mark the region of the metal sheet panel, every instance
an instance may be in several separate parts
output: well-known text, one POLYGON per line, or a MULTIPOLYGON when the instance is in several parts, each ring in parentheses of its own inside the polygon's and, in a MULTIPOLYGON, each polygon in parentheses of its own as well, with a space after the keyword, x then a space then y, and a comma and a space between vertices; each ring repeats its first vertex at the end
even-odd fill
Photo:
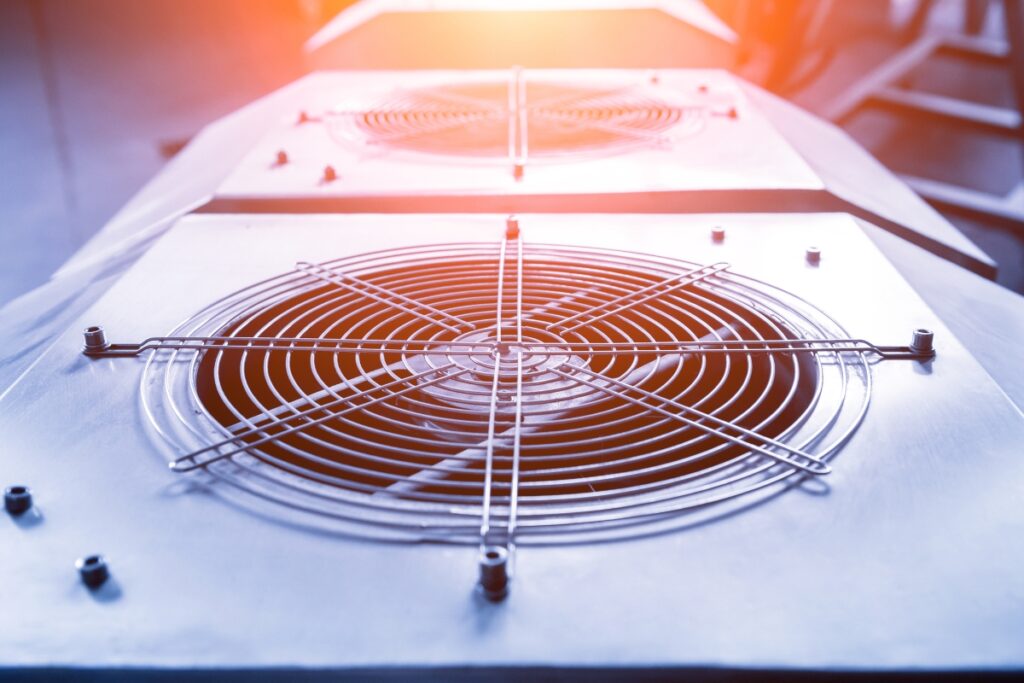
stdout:
POLYGON ((1018 407, 1024 408, 1024 373, 1017 348, 1020 339, 1024 339, 1024 297, 1008 289, 935 256, 875 226, 858 221, 867 233, 908 282, 951 329, 1018 407))
POLYGON ((485 82, 506 83, 515 78, 512 71, 336 72, 322 75, 291 91, 291 106, 220 186, 206 211, 231 212, 665 212, 688 213, 739 212, 850 212, 986 277, 994 277, 995 262, 846 136, 832 126, 724 72, 715 70, 540 69, 523 72, 528 80, 609 90, 663 101, 672 106, 707 107, 708 114, 700 125, 681 124, 650 136, 650 143, 527 161, 524 174, 517 178, 512 157, 487 159, 412 152, 388 145, 368 144, 354 125, 339 125, 338 112, 374 111, 397 95, 431 87, 485 82), (336 181, 324 182, 323 174, 328 165, 339 175, 336 181), (316 120, 296 126, 299 113, 304 112, 316 120), (286 165, 274 162, 282 150, 288 157, 286 165), (737 117, 721 116, 735 107, 737 117))
MULTIPOLYGON (((495 84, 502 90, 516 77, 513 71, 335 72, 295 94, 292 106, 217 189, 217 200, 241 206, 290 197, 311 202, 333 198, 366 198, 362 210, 388 210, 386 204, 400 204, 422 196, 454 198, 448 211, 460 211, 458 201, 470 202, 479 197, 508 197, 510 201, 537 195, 559 197, 564 210, 587 210, 587 197, 695 190, 813 190, 822 188, 818 177, 746 99, 733 77, 715 70, 665 70, 651 83, 652 73, 641 70, 591 70, 525 70, 521 75, 528 83, 589 89, 595 92, 620 92, 624 102, 635 96, 640 106, 657 101, 669 106, 704 111, 693 119, 654 133, 639 128, 631 146, 527 158, 522 179, 514 176, 513 160, 502 153, 494 157, 421 153, 382 143, 349 122, 350 112, 372 112, 406 104, 407 96, 420 90, 454 85, 495 84), (324 183, 323 172, 329 164, 337 172, 338 180, 324 183), (306 112, 313 121, 298 125, 299 113, 306 112), (280 150, 287 154, 288 163, 275 163, 280 150)), ((427 120, 421 125, 436 127, 438 122, 427 120)))
POLYGON ((314 51, 336 40, 383 13, 396 12, 447 12, 464 11, 501 12, 550 12, 570 11, 583 12, 605 10, 657 10, 677 20, 688 22, 709 33, 727 41, 734 41, 736 37, 734 32, 703 4, 694 0, 667 0, 660 2, 645 0, 561 0, 524 1, 494 0, 484 3, 478 1, 448 0, 444 2, 415 0, 362 0, 343 10, 307 42, 307 50, 314 51))
MULTIPOLYGON (((1024 621, 1024 512, 1020 505, 1024 418, 848 216, 531 216, 522 220, 524 239, 638 250, 704 262, 729 261, 736 271, 768 280, 827 310, 856 337, 901 344, 918 325, 935 329, 939 355, 933 363, 883 362, 875 365, 873 398, 866 420, 833 463, 833 475, 740 509, 680 518, 676 528, 616 543, 520 548, 512 596, 502 605, 485 604, 473 593, 475 549, 425 544, 381 544, 308 528, 282 513, 262 515, 168 472, 148 435, 138 404, 139 361, 82 358, 80 333, 67 333, 0 404, 0 427, 5 435, 5 477, 34 486, 39 514, 0 525, 5 560, 0 571, 7 617, 0 626, 0 659, 8 665, 187 667, 203 666, 420 667, 515 665, 919 668, 1024 667, 1018 634, 1024 621), (92 594, 78 582, 72 561, 89 552, 106 553, 114 581, 92 594), (803 251, 812 242, 822 249, 820 267, 806 265, 803 251), (713 224, 726 227, 726 242, 712 245, 707 232, 713 224)), ((292 267, 294 263, 395 246, 446 241, 499 239, 505 219, 491 216, 194 216, 182 220, 75 325, 104 323, 115 342, 160 334, 219 296, 292 267)))
POLYGON ((363 0, 345 9, 306 43, 309 61, 318 68, 347 69, 504 68, 514 64, 530 67, 731 67, 736 61, 736 34, 698 0, 668 0, 661 2, 622 0, 561 0, 554 2, 511 2, 504 0, 481 2, 452 1, 440 2, 363 0))
POLYGON ((754 85, 744 82, 741 87, 762 113, 814 170, 835 203, 835 210, 849 211, 945 258, 989 278, 995 278, 996 262, 841 129, 754 85))

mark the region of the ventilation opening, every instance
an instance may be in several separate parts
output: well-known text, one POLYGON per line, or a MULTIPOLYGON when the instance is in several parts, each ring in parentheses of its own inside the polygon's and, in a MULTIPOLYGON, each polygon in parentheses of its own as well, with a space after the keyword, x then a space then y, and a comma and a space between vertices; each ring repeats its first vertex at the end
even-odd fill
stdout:
POLYGON ((654 146, 666 144, 670 130, 672 139, 698 131, 706 113, 704 107, 671 105, 649 89, 634 87, 602 88, 539 82, 526 82, 518 98, 509 96, 514 86, 512 81, 441 86, 396 92, 369 110, 332 117, 333 129, 347 138, 345 126, 354 124, 358 137, 371 144, 432 154, 486 158, 504 158, 525 152, 532 160, 643 145, 654 146))
POLYGON ((496 310, 516 311, 514 275, 508 272, 499 308, 497 255, 425 256, 366 272, 333 269, 350 287, 301 278, 285 295, 247 310, 218 331, 223 336, 353 340, 344 352, 206 350, 197 367, 195 378, 200 405, 227 433, 258 426, 264 430, 240 440, 249 443, 277 437, 250 450, 262 461, 295 475, 374 498, 479 505, 484 489, 492 384, 498 374, 492 493, 497 501, 509 495, 513 473, 512 453, 518 354, 524 350, 518 496, 525 502, 588 500, 680 487, 726 467, 742 467, 751 450, 721 434, 721 422, 770 438, 784 438, 811 410, 819 390, 819 367, 810 353, 659 354, 650 350, 653 342, 798 339, 802 336, 784 319, 724 280, 714 278, 666 292, 647 302, 607 315, 609 303, 664 281, 667 271, 598 252, 572 252, 538 248, 526 250, 522 283, 522 345, 514 319, 496 320, 496 310), (671 417, 676 406, 687 406, 693 425, 671 417), (420 305, 408 310, 392 305, 399 296, 420 305), (504 344, 495 355, 488 351, 500 332, 504 344), (387 292, 381 302, 364 294, 372 284, 374 293, 387 292), (316 420, 320 423, 288 433, 295 425, 316 420), (359 340, 390 340, 386 348, 359 340), (280 420, 307 410, 299 422, 280 420), (372 395, 368 390, 386 385, 395 386, 372 395), (316 404, 329 409, 308 412, 316 404))

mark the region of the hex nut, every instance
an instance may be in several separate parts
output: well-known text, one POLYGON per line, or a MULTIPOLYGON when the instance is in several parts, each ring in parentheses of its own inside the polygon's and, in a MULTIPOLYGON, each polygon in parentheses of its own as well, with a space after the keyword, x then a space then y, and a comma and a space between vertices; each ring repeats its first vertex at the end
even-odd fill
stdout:
POLYGON ((106 350, 109 345, 106 339, 104 329, 99 326, 91 326, 86 328, 83 333, 84 337, 84 350, 87 354, 100 352, 106 350))
POLYGON ((12 515, 19 515, 29 510, 32 506, 32 496, 31 491, 28 487, 21 485, 14 485, 6 488, 4 494, 5 509, 12 515))
POLYGON ((913 352, 924 354, 934 353, 934 334, 931 330, 923 328, 918 328, 913 331, 912 341, 910 347, 913 352))
POLYGON ((489 601, 496 602, 503 600, 507 595, 509 582, 508 569, 508 552, 504 547, 493 545, 482 547, 479 559, 479 587, 484 597, 489 601))
POLYGON ((101 555, 89 555, 77 560, 75 565, 80 575, 81 580, 91 589, 99 588, 109 577, 109 568, 105 558, 101 555))

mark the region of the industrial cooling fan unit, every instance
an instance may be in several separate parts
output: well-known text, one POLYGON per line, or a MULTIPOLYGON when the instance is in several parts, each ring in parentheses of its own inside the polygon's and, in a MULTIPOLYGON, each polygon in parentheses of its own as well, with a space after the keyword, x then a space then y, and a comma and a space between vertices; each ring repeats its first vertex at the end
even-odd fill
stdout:
POLYGON ((195 215, 180 219, 78 322, 78 331, 63 336, 8 393, 0 423, 15 458, 8 475, 33 484, 35 527, 12 542, 10 575, 28 589, 11 593, 8 606, 30 616, 9 659, 32 665, 63 651, 74 666, 109 664, 106 642, 132 642, 131 665, 392 667, 659 666, 715 661, 731 666, 892 666, 879 652, 900 652, 938 668, 970 664, 978 649, 946 633, 984 632, 988 659, 1012 659, 1018 643, 1000 623, 1007 588, 1021 584, 986 552, 1013 524, 1024 417, 880 254, 855 219, 842 215, 195 215), (92 590, 47 591, 68 569, 67 548, 104 567, 92 590), (935 597, 950 586, 950 571, 990 579, 959 584, 956 610, 935 597), (832 621, 876 624, 872 631, 829 630, 832 621), (287 654, 273 647, 286 621, 292 634, 287 654), (958 450, 965 425, 975 425, 970 452, 958 450), (104 627, 83 632, 75 625, 98 617, 104 627), (196 652, 196 634, 218 646, 196 652))
POLYGON ((170 334, 134 344, 108 344, 99 329, 89 330, 85 353, 93 358, 146 355, 143 404, 156 429, 181 454, 169 463, 176 472, 202 470, 228 484, 299 509, 437 540, 511 544, 518 537, 594 532, 672 515, 789 479, 828 474, 827 460, 853 432, 868 406, 871 362, 932 358, 931 330, 917 330, 911 346, 880 346, 850 337, 824 313, 785 291, 732 272, 728 263, 703 264, 627 251, 527 243, 513 217, 501 242, 423 245, 362 254, 317 264, 300 262, 294 271, 240 291, 203 310, 170 334))

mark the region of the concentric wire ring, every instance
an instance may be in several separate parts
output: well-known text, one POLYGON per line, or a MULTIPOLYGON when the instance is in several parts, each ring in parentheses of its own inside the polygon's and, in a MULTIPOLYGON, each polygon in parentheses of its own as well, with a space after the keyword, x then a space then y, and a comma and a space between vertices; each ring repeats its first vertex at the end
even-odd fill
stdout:
MULTIPOLYGON (((643 146, 662 146, 700 131, 710 111, 708 106, 695 103, 678 104, 668 101, 652 86, 643 84, 606 88, 549 82, 532 77, 525 84, 525 125, 531 161, 562 160, 589 154, 615 152, 643 146)), ((327 117, 328 130, 336 141, 348 144, 366 144, 434 155, 504 161, 508 152, 509 124, 508 84, 503 82, 482 82, 393 91, 366 108, 340 103, 327 117)))
MULTIPOLYGON (((764 283, 722 271, 624 308, 614 304, 702 265, 629 252, 551 245, 523 246, 521 341, 497 331, 499 247, 473 243, 411 247, 342 258, 271 279, 219 300, 178 327, 173 335, 347 340, 337 353, 294 348, 163 349, 148 357, 142 380, 144 408, 175 459, 223 441, 231 442, 195 459, 211 482, 329 520, 393 536, 474 542, 480 516, 492 386, 497 373, 498 400, 493 445, 492 517, 507 520, 512 497, 512 440, 517 354, 523 354, 517 532, 520 541, 569 534, 596 534, 666 517, 807 476, 773 444, 786 444, 824 462, 849 436, 864 416, 870 392, 870 370, 862 352, 674 352, 671 342, 837 339, 847 336, 835 322, 805 302, 764 283), (749 432, 763 440, 736 437, 749 432)), ((507 279, 501 307, 509 331, 515 324, 514 290, 507 279)))

